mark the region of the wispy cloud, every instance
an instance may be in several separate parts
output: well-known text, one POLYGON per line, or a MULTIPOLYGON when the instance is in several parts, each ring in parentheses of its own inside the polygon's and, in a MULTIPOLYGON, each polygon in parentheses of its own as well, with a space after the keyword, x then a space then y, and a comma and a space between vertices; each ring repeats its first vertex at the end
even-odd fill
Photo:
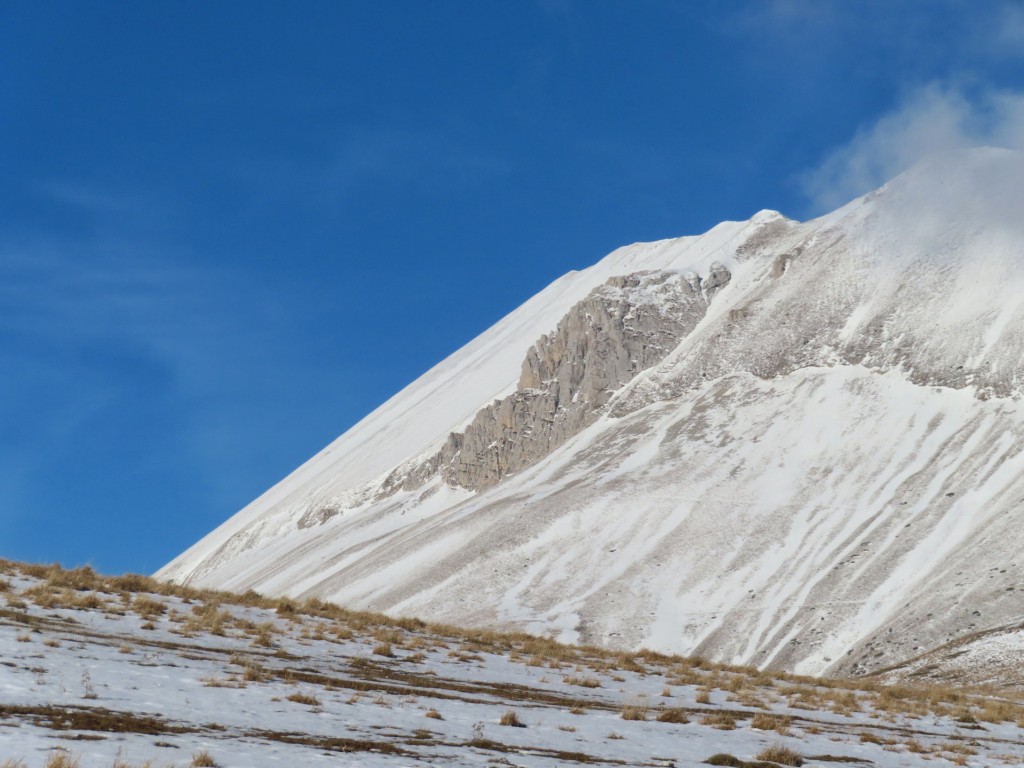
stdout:
POLYGON ((972 93, 955 86, 933 83, 912 92, 893 110, 858 130, 851 140, 835 149, 815 168, 802 175, 802 188, 815 214, 830 210, 880 185, 930 153, 977 146, 997 146, 1024 150, 1024 92, 988 90, 972 93))

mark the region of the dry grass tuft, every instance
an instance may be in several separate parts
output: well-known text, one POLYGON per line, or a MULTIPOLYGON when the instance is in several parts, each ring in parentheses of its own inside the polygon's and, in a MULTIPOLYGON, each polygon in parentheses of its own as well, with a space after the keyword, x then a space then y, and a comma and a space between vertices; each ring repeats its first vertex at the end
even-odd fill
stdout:
POLYGON ((147 619, 162 615, 166 612, 167 608, 165 604, 161 601, 144 594, 134 597, 130 605, 131 609, 142 618, 147 619))
POLYGON ((438 720, 442 720, 444 719, 440 712, 435 709, 431 709, 425 712, 425 717, 438 720))
POLYGON ((564 678, 563 682, 569 685, 573 685, 588 688, 597 688, 601 687, 601 681, 595 677, 573 676, 564 678))
POLYGON ((758 713, 754 715, 751 724, 752 728, 766 731, 770 730, 775 731, 781 735, 789 735, 790 730, 791 720, 788 716, 779 716, 769 715, 762 713, 758 713))
POLYGON ((217 763, 207 750, 202 750, 201 751, 194 753, 190 765, 194 768, 217 768, 217 763))
POLYGON ((256 626, 254 632, 254 637, 252 644, 258 647, 269 648, 273 647, 273 637, 274 629, 273 625, 268 622, 256 626))
POLYGON ((217 688, 235 688, 242 687, 236 677, 232 676, 221 678, 214 676, 199 678, 204 687, 217 688))
POLYGON ((50 753, 45 764, 45 768, 79 768, 79 759, 68 752, 61 750, 55 750, 50 753))
POLYGON ((703 716, 700 720, 700 724, 722 730, 732 730, 736 728, 736 723, 733 716, 723 712, 717 713, 710 713, 703 716))
POLYGON ((671 708, 659 712, 656 719, 660 722, 682 724, 686 724, 690 722, 686 712, 683 709, 671 708))
POLYGON ((772 744, 757 754, 756 759, 771 762, 786 766, 803 766, 803 758, 801 754, 780 744, 772 744))
POLYGON ((246 682, 261 682, 269 678, 269 674, 258 663, 248 658, 243 664, 243 670, 242 679, 246 682))
POLYGON ((379 628, 372 633, 375 640, 382 644, 397 645, 401 645, 404 639, 403 633, 395 629, 379 628))
POLYGON ((912 738, 906 741, 905 745, 908 751, 912 753, 921 754, 927 753, 928 749, 918 741, 912 738))
POLYGON ((509 710, 502 714, 498 725, 516 727, 526 727, 524 723, 519 718, 516 712, 512 710, 509 710))
POLYGON ((716 753, 703 762, 706 764, 716 766, 726 766, 730 768, 745 768, 750 764, 728 753, 716 753))
POLYGON ((374 647, 372 652, 376 655, 392 658, 395 656, 392 645, 387 642, 381 642, 374 647))
POLYGON ((647 721, 648 707, 637 705, 626 705, 621 712, 621 717, 623 720, 634 721, 647 721))
POLYGON ((297 692, 287 696, 286 699, 293 702, 311 706, 321 706, 321 701, 314 696, 297 692))
POLYGON ((637 662, 634 655, 627 653, 620 653, 617 657, 614 663, 614 668, 623 671, 633 672, 641 675, 645 673, 647 669, 637 662))

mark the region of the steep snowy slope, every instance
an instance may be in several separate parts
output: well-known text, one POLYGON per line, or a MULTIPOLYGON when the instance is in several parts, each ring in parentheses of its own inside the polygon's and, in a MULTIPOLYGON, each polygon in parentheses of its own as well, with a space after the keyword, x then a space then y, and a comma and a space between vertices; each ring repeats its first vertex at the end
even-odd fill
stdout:
POLYGON ((969 632, 1010 621, 1024 613, 1017 552, 1024 550, 1024 407, 1020 404, 1024 351, 1024 156, 1001 149, 935 155, 884 187, 821 219, 799 224, 765 211, 747 222, 721 224, 704 236, 621 248, 590 269, 564 277, 406 389, 292 475, 162 570, 160 576, 239 590, 326 596, 348 604, 457 622, 524 627, 590 643, 651 647, 818 673, 874 670, 969 632))

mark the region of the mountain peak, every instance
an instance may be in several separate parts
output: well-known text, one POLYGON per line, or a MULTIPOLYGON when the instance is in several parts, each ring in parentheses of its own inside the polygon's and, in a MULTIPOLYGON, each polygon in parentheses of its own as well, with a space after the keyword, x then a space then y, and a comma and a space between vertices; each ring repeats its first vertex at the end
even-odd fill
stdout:
POLYGON ((1024 498, 1024 210, 1024 154, 985 148, 932 155, 881 188, 826 216, 803 224, 763 210, 744 222, 723 222, 702 235, 625 246, 585 270, 564 276, 424 375, 164 569, 161 576, 213 587, 335 599, 352 607, 423 616, 436 621, 550 632, 565 640, 628 648, 645 647, 812 673, 871 671, 972 631, 1020 617, 1011 568, 992 574, 992 563, 1013 563, 1024 545, 1019 499, 1024 498))

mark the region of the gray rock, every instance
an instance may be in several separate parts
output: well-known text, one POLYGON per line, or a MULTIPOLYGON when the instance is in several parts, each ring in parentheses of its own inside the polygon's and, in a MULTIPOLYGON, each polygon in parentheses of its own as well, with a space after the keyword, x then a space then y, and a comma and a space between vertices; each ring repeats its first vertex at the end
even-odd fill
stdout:
POLYGON ((640 372, 662 361, 702 319, 712 298, 729 283, 732 276, 726 267, 716 262, 705 279, 693 273, 653 271, 612 278, 570 309, 552 333, 543 336, 527 351, 516 392, 483 408, 463 432, 450 434, 441 451, 426 460, 397 468, 382 484, 380 496, 420 487, 439 472, 448 484, 481 491, 544 457, 601 417, 613 394, 640 372))

